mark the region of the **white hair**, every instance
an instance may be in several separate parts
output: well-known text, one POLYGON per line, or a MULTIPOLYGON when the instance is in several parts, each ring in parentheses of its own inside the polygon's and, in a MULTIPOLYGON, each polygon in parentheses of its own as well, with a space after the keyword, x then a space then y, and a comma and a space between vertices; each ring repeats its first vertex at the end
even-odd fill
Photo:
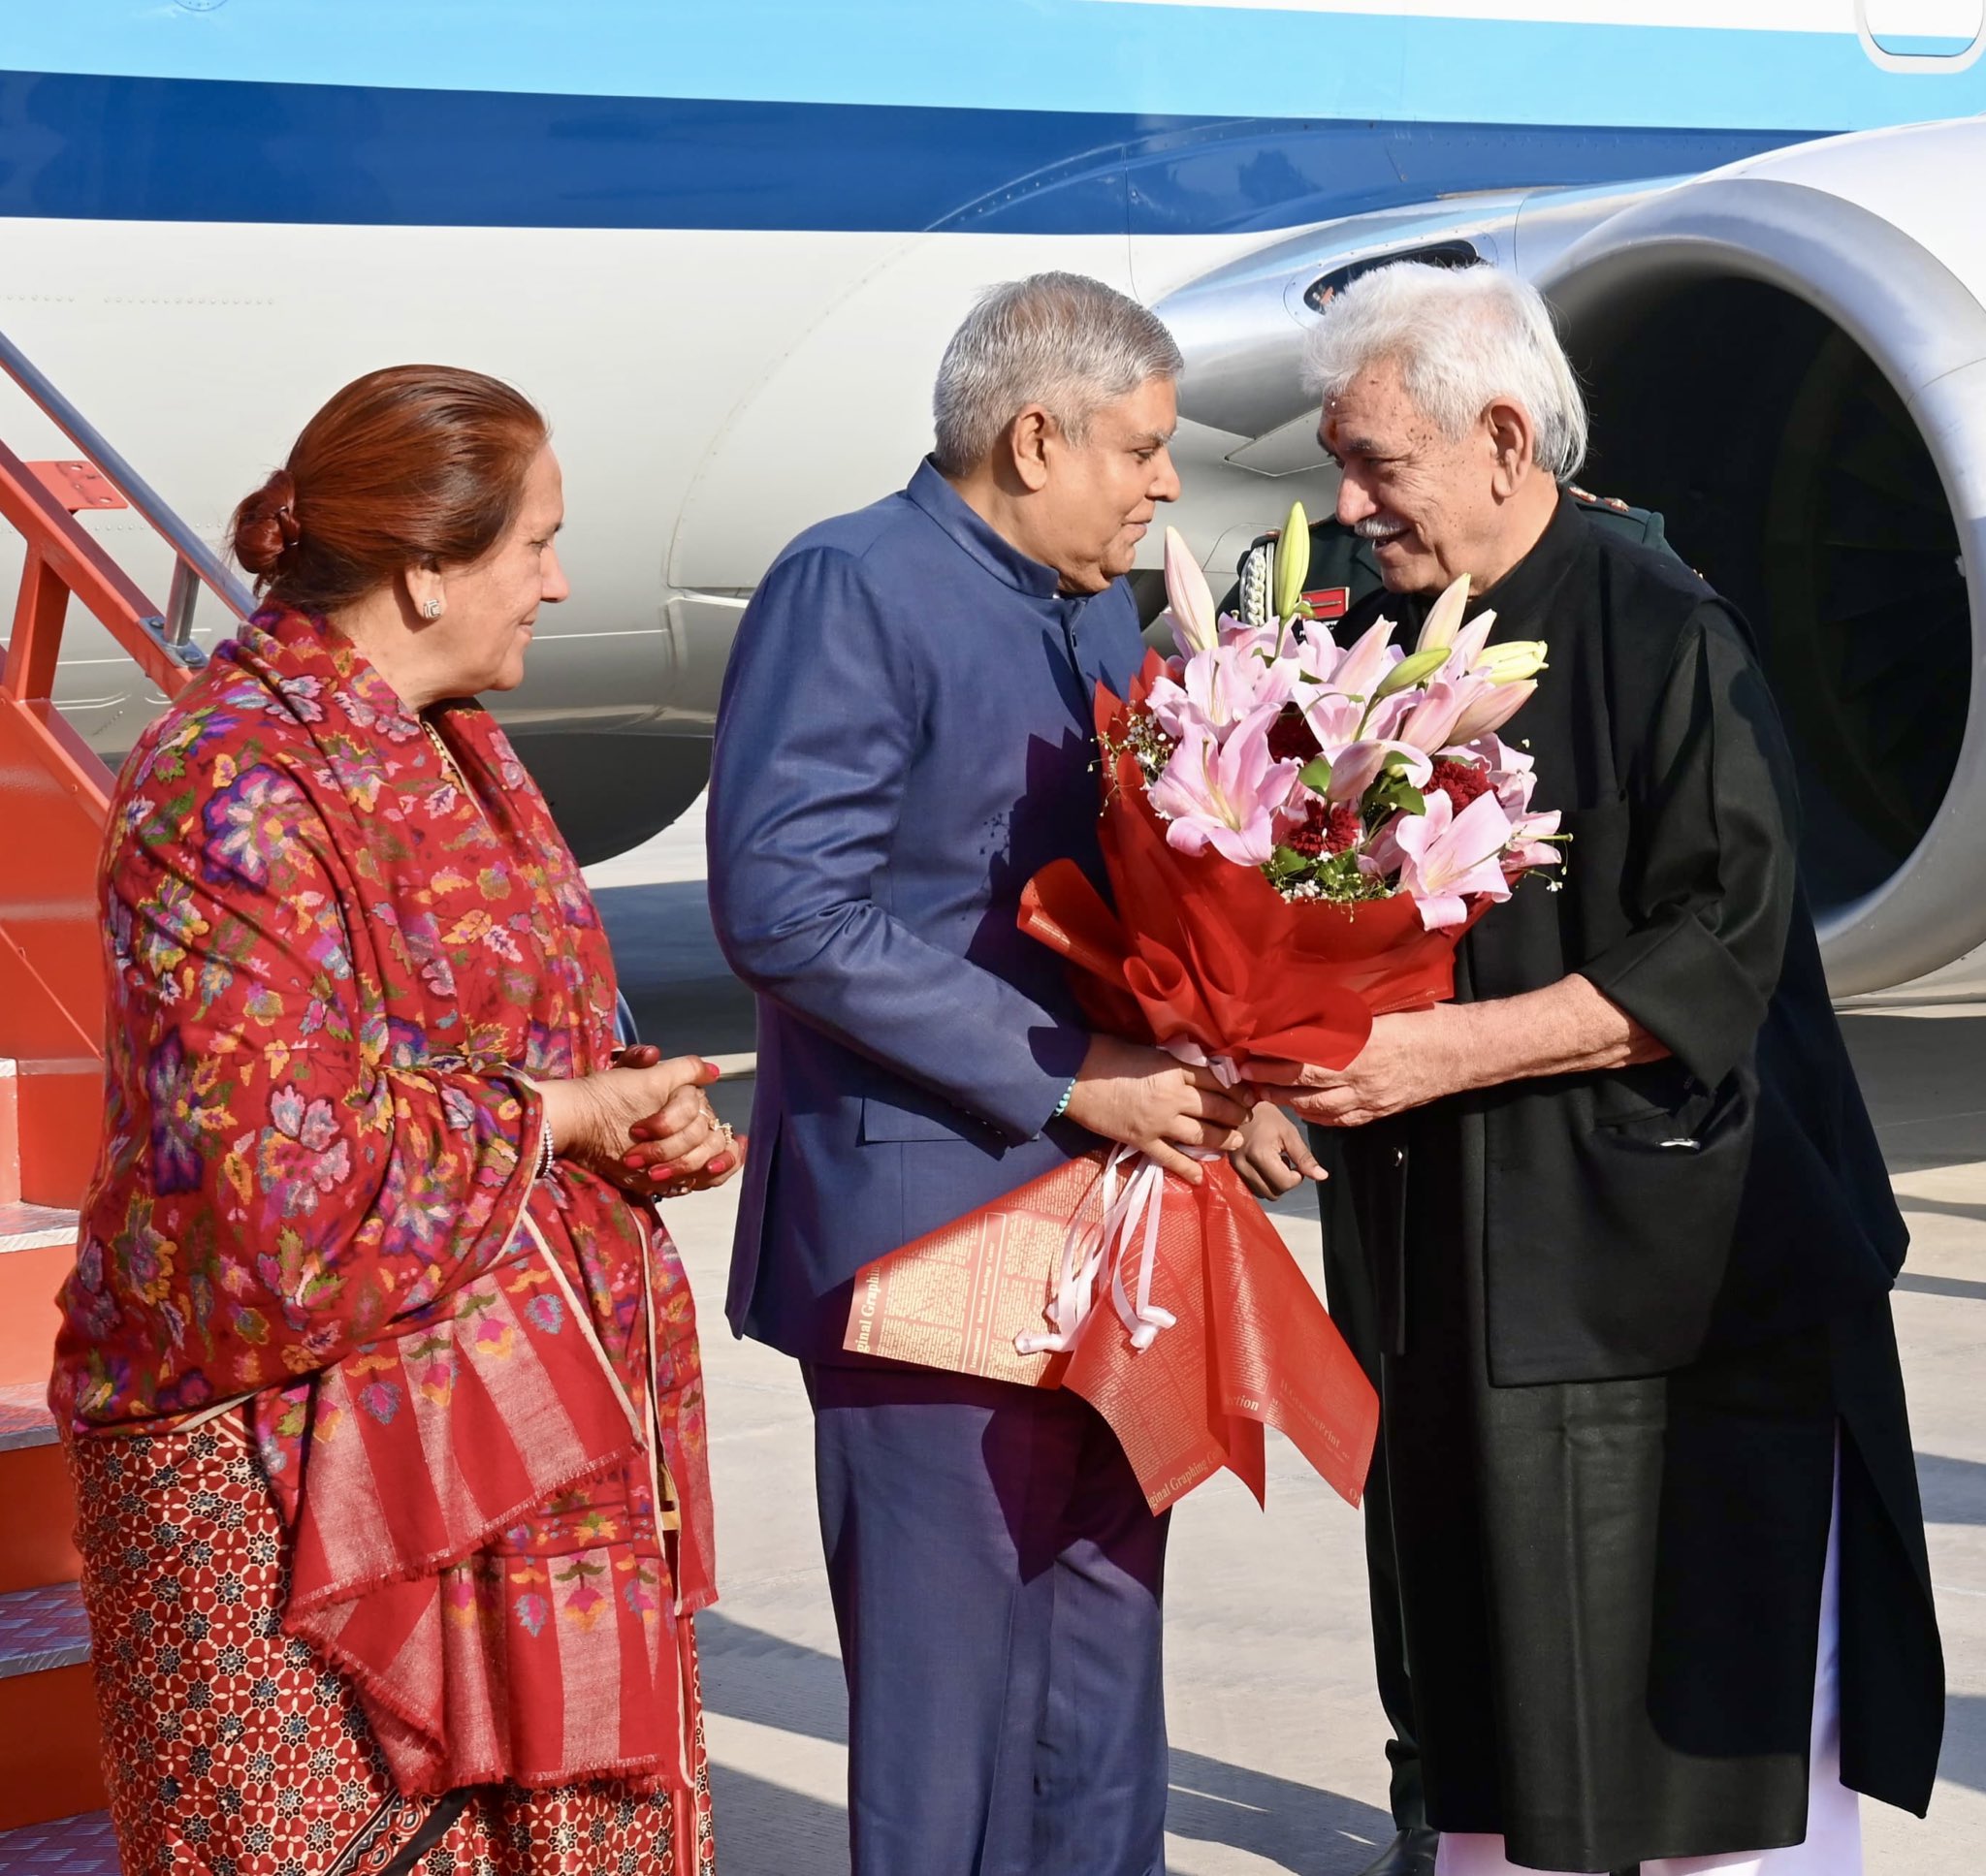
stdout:
POLYGON ((1030 404, 1043 405, 1072 443, 1081 446, 1096 413, 1155 378, 1177 378, 1184 360, 1165 325, 1136 301, 1088 276, 1053 270, 995 286, 984 292, 946 346, 934 389, 935 461, 941 471, 957 476, 985 460, 1015 417, 1030 404))
POLYGON ((1489 265, 1452 270, 1404 261, 1362 274, 1329 302, 1306 343, 1305 386, 1326 400, 1340 395, 1361 372, 1385 361, 1394 364, 1409 398, 1450 440, 1459 440, 1496 398, 1506 398, 1523 407, 1534 429, 1534 461, 1560 483, 1575 475, 1586 453, 1587 418, 1584 399, 1545 301, 1535 288, 1489 265))

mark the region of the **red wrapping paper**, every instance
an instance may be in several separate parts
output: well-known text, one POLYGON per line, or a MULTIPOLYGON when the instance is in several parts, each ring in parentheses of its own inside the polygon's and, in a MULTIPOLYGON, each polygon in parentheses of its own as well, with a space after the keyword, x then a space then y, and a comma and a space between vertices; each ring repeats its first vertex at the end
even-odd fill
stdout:
MULTIPOLYGON (((1116 1433, 1156 1512, 1224 1467, 1265 1500, 1264 1426, 1277 1427, 1348 1503, 1359 1504, 1378 1426, 1376 1395, 1276 1230, 1226 1161, 1210 1162, 1201 1187, 1168 1175, 1153 1300, 1178 1319, 1140 1352, 1104 1296, 1068 1353, 1019 1355, 1014 1337, 1042 1329, 1070 1227, 1101 1213, 1102 1149, 871 1263, 859 1279, 844 1344, 849 1350, 1022 1384, 1068 1387, 1091 1403, 1116 1433)), ((1159 669, 1154 655, 1124 701, 1100 685, 1096 709, 1104 775, 1100 839, 1114 907, 1073 861, 1056 861, 1023 891, 1020 927, 1066 958, 1087 1015, 1099 1031, 1160 1043, 1189 1042, 1241 1065, 1258 1057, 1346 1066, 1365 1044, 1375 1015, 1429 1006, 1452 996, 1456 931, 1426 932, 1406 896, 1351 906, 1285 901, 1261 874, 1206 852, 1190 856, 1169 846, 1124 743, 1126 719, 1159 669)))

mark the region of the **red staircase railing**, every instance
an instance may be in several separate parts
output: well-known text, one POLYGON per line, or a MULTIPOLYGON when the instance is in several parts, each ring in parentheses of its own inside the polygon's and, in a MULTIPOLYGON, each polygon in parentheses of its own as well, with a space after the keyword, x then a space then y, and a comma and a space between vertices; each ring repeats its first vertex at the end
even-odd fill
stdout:
MULTIPOLYGON (((73 601, 86 608, 167 698, 181 691, 207 661, 192 636, 193 608, 204 587, 239 617, 251 606, 248 592, 2 334, 0 367, 70 440, 76 460, 28 463, 0 442, 0 520, 24 541, 23 573, 0 670, 0 1867, 37 1854, 3 1833, 95 1810, 104 1803, 98 1728, 71 1533, 76 1519, 66 1469, 45 1400, 56 1322, 53 1295, 75 1258, 78 1205, 94 1159, 103 1116, 104 979, 94 883, 113 779, 54 705, 62 633, 73 601), (161 612, 77 521, 78 512, 123 508, 139 512, 174 550, 174 575, 161 612)), ((76 1828, 101 1835, 101 1820, 80 1819, 76 1828)))
POLYGON ((12 1166, 0 1142, 0 1199, 75 1206, 93 1159, 100 1103, 103 996, 94 878, 112 778, 58 713, 53 693, 63 629, 72 599, 82 604, 168 698, 178 693, 206 662, 190 632, 195 603, 204 586, 240 617, 253 604, 245 588, 10 340, 0 334, 0 366, 80 451, 81 461, 25 462, 0 441, 0 516, 25 542, 23 574, 0 675, 0 1056, 18 1065, 13 1098, 17 1143, 12 1166), (78 522, 77 512, 115 507, 136 510, 174 550, 174 569, 167 606, 159 610, 78 522))

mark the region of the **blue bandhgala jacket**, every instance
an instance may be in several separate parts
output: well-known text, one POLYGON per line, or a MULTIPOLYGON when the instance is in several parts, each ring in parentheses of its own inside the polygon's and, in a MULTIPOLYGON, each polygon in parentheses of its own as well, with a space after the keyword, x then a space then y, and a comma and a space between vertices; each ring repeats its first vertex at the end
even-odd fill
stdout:
POLYGON ((1061 597, 1056 573, 1005 542, 927 461, 902 493, 801 534, 769 569, 741 623, 720 705, 708 811, 709 879, 715 929, 731 966, 758 996, 758 1072, 727 1308, 733 1328, 808 1359, 838 1359, 854 1276, 864 1264, 1095 1146, 1094 1136, 1052 1116, 1087 1049, 1087 1031, 1056 957, 1015 929, 1020 891, 1046 862, 1068 855, 1103 886, 1092 717, 1098 681, 1121 692, 1144 656, 1134 601, 1124 581, 1092 597, 1061 597))

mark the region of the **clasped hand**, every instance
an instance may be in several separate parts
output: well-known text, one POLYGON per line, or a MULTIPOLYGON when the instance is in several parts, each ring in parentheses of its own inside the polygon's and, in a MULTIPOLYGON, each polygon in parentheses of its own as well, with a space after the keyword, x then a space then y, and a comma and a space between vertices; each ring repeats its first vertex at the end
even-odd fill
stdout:
POLYGON ((1253 1097, 1246 1088, 1226 1088, 1210 1069, 1186 1064, 1163 1050, 1106 1035, 1093 1035, 1066 1110, 1069 1118, 1094 1133, 1136 1149, 1194 1185, 1201 1182, 1203 1170, 1188 1153, 1227 1154, 1237 1148, 1253 1097))
POLYGON ((724 1130, 702 1091, 720 1077, 716 1067, 696 1056, 664 1059, 657 1047, 643 1044, 621 1050, 610 1068, 591 1075, 544 1083, 540 1091, 559 1158, 580 1165, 632 1192, 648 1195, 709 1190, 724 1183, 742 1164, 744 1143, 724 1130))
POLYGON ((1474 1085, 1458 1010, 1443 1004, 1432 1009, 1380 1016, 1374 1020, 1368 1041, 1356 1059, 1342 1069, 1271 1059, 1250 1060, 1244 1071, 1261 1098, 1274 1102, 1315 1125, 1358 1128, 1418 1106, 1474 1085))

